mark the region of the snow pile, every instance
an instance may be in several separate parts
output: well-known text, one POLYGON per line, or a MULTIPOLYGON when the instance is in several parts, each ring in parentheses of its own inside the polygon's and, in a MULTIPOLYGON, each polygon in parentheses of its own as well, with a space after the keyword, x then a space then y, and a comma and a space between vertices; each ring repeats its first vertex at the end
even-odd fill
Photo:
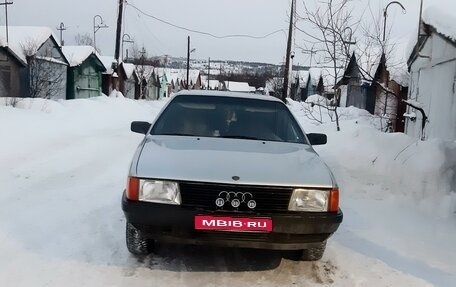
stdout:
POLYGON ((322 105, 327 106, 329 104, 329 100, 321 95, 316 94, 308 97, 305 102, 311 104, 322 105))
MULTIPOLYGON (((300 123, 306 132, 318 132, 321 128, 321 124, 333 124, 335 128, 336 117, 332 107, 327 108, 330 101, 326 98, 319 95, 313 95, 306 99, 305 103, 294 101, 288 98, 289 107, 296 116, 300 119, 300 123)), ((337 112, 342 125, 347 121, 355 120, 355 122, 363 123, 374 127, 377 129, 381 129, 383 119, 377 116, 371 114, 365 110, 350 106, 350 107, 337 108, 337 112)))
POLYGON ((125 98, 125 97, 122 92, 118 91, 115 89, 110 93, 109 97, 112 98, 125 98))
POLYGON ((0 128, 0 138, 4 139, 1 146, 0 155, 13 159, 22 153, 21 150, 30 150, 29 145, 37 147, 47 145, 52 146, 57 149, 71 143, 72 139, 75 135, 96 134, 103 130, 128 129, 131 121, 139 120, 152 121, 156 114, 161 108, 164 102, 160 101, 149 102, 129 100, 122 97, 116 98, 102 96, 88 99, 79 99, 68 101, 56 101, 40 99, 23 99, 16 104, 16 108, 9 106, 0 105, 0 121, 4 123, 11 123, 0 128))

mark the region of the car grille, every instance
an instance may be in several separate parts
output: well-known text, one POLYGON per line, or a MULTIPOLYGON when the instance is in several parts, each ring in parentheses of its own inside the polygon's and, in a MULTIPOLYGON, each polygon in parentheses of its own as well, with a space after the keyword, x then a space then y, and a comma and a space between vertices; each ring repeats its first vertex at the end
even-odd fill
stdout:
MULTIPOLYGON (((182 200, 182 206, 193 207, 213 211, 226 211, 253 212, 265 212, 272 213, 288 211, 288 207, 293 188, 289 187, 270 187, 260 186, 238 185, 213 184, 208 183, 181 182, 179 183, 182 200), (248 207, 246 202, 242 202, 238 208, 234 208, 228 201, 223 207, 218 207, 216 204, 216 199, 225 195, 219 196, 221 192, 229 192, 236 193, 239 195, 248 193, 252 195, 252 199, 256 201, 256 207, 253 209, 248 207)), ((247 199, 250 199, 249 195, 247 199)))

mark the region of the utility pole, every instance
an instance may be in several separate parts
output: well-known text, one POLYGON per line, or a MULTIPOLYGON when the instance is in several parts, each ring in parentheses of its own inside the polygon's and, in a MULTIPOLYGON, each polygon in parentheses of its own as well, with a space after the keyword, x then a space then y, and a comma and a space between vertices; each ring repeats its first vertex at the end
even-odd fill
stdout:
POLYGON ((12 2, 7 2, 7 0, 4 0, 4 3, 0 3, 1 6, 2 4, 5 8, 5 14, 6 30, 6 41, 8 47, 9 41, 9 37, 8 20, 8 5, 12 5, 14 3, 12 2))
POLYGON ((123 10, 124 0, 119 0, 119 7, 118 12, 119 10, 117 21, 116 39, 115 50, 115 58, 117 62, 118 65, 119 63, 120 50, 121 42, 122 30, 122 26, 123 10))
POLYGON ((288 91, 289 93, 289 81, 290 81, 289 77, 291 69, 290 65, 291 63, 291 53, 293 33, 293 27, 295 10, 296 0, 292 0, 289 29, 287 48, 286 57, 285 70, 284 79, 284 83, 282 97, 282 102, 286 102, 287 97, 289 96, 288 91))
POLYGON ((63 36, 63 31, 67 30, 67 29, 64 24, 65 23, 61 22, 59 27, 57 29, 60 33, 60 42, 62 47, 64 45, 63 36))
POLYGON ((190 60, 190 36, 188 36, 188 41, 187 58, 187 68, 186 83, 186 87, 188 91, 190 87, 189 84, 189 76, 190 60))
POLYGON ((209 56, 208 65, 208 77, 207 90, 211 89, 210 88, 210 76, 211 64, 211 60, 209 56))

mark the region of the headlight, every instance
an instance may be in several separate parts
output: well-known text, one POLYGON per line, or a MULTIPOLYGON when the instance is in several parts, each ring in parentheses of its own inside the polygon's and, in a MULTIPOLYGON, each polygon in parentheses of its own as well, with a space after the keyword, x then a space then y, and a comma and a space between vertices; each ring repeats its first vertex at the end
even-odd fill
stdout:
POLYGON ((166 204, 181 205, 181 197, 178 183, 174 182, 167 181, 147 180, 140 179, 139 189, 138 200, 143 201, 159 203, 166 204))
POLYGON ((324 190, 302 189, 295 189, 290 200, 288 210, 291 211, 321 212, 325 212, 328 211, 330 194, 330 190, 324 190))

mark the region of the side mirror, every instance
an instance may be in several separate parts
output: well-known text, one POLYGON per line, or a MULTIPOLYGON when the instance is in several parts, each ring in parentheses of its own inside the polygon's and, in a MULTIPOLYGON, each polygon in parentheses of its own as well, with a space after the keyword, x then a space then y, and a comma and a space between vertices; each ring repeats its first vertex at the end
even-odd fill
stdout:
POLYGON ((307 136, 311 145, 325 145, 327 142, 327 137, 325 134, 309 133, 311 134, 307 134, 307 136))
POLYGON ((147 133, 151 126, 151 124, 147 122, 137 121, 131 123, 131 131, 137 133, 143 134, 147 134, 147 133))

